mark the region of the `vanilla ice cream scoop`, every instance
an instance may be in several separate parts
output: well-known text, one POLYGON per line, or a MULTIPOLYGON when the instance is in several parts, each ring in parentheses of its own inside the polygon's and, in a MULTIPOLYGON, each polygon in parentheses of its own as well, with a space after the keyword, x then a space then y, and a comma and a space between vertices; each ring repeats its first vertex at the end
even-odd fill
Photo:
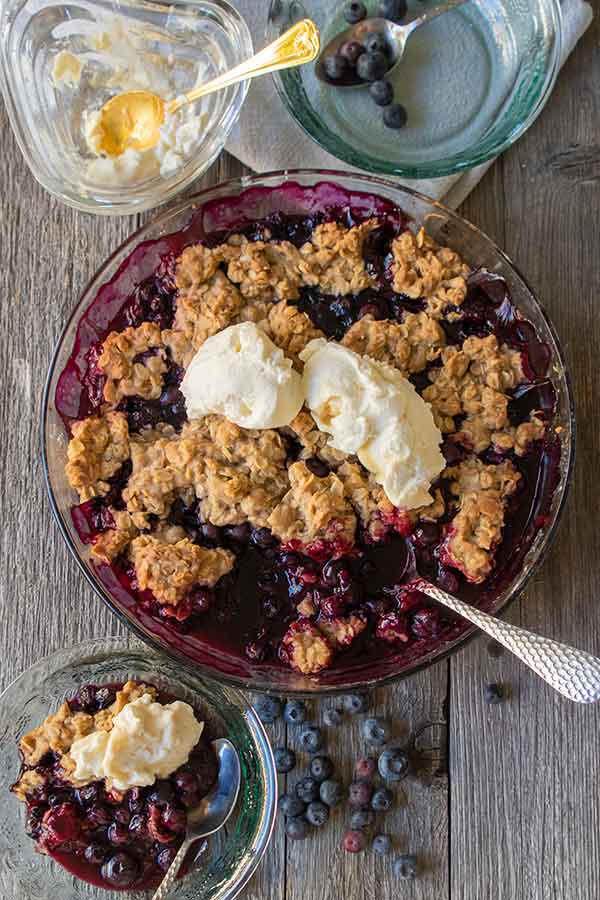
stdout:
POLYGON ((303 389, 307 404, 319 428, 331 435, 329 445, 343 452, 356 455, 365 468, 372 472, 393 505, 406 510, 429 504, 432 500, 430 484, 446 466, 439 448, 443 438, 433 419, 431 409, 402 374, 391 366, 357 354, 338 343, 320 338, 311 341, 300 355, 304 362, 303 389))
POLYGON ((96 731, 75 741, 71 746, 70 754, 76 765, 73 775, 75 782, 82 783, 105 779, 112 787, 122 791, 135 787, 152 785, 157 778, 166 778, 187 761, 203 730, 203 723, 198 722, 190 705, 180 700, 164 705, 154 701, 149 694, 144 694, 139 698, 129 703, 114 717, 112 731, 96 731))
POLYGON ((220 414, 239 426, 250 429, 261 429, 281 427, 289 424, 298 413, 303 403, 301 375, 293 369, 292 363, 259 327, 252 323, 247 322, 231 326, 208 338, 196 353, 188 367, 181 385, 181 390, 185 398, 188 417, 192 419, 211 414, 220 414))

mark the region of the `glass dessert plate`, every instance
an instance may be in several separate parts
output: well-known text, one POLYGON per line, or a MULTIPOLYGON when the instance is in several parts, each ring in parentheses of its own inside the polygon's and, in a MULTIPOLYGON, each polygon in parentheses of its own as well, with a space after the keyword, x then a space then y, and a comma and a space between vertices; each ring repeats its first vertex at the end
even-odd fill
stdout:
MULTIPOLYGON (((206 192, 166 213, 132 237, 103 267, 85 293, 61 339, 50 372, 44 402, 43 439, 47 478, 53 508, 68 544, 92 585, 115 611, 145 639, 221 679, 257 689, 287 692, 327 692, 362 687, 412 673, 456 649, 473 630, 461 621, 444 621, 442 627, 429 630, 430 614, 420 624, 420 637, 395 652, 346 651, 336 658, 334 666, 311 679, 289 670, 272 658, 261 662, 245 657, 225 640, 228 625, 214 617, 195 630, 171 624, 137 601, 130 582, 112 568, 94 563, 74 524, 70 510, 76 502, 65 474, 67 436, 62 419, 86 415, 80 406, 82 394, 81 367, 87 370, 86 351, 97 339, 103 338, 137 284, 155 276, 162 258, 170 251, 178 253, 190 242, 228 228, 240 228, 240 219, 250 223, 275 213, 282 214, 281 228, 289 228, 289 216, 318 217, 328 208, 351 207, 359 221, 378 213, 402 218, 400 211, 440 244, 452 248, 474 269, 481 268, 505 282, 521 317, 510 326, 518 347, 527 346, 528 356, 542 352, 541 372, 548 364, 552 388, 547 413, 551 418, 547 431, 553 438, 535 457, 535 465, 526 472, 519 516, 507 529, 506 546, 498 551, 498 562, 492 576, 478 587, 461 580, 460 595, 493 612, 499 612, 522 588, 550 542, 563 504, 571 467, 573 427, 570 390, 560 350, 551 326, 531 293, 508 259, 479 231, 443 207, 415 193, 374 178, 345 176, 331 172, 300 171, 232 181, 206 192), (55 406, 58 387, 60 410, 55 406)), ((252 610, 257 589, 246 573, 241 599, 252 610)), ((158 316, 164 297, 160 292, 142 301, 154 303, 158 316)), ((477 305, 472 303, 470 326, 478 333, 477 305)), ((311 311, 318 317, 324 311, 318 295, 311 311)), ((148 414, 134 405, 128 410, 129 417, 148 414)), ((535 403, 544 405, 536 386, 535 403)))

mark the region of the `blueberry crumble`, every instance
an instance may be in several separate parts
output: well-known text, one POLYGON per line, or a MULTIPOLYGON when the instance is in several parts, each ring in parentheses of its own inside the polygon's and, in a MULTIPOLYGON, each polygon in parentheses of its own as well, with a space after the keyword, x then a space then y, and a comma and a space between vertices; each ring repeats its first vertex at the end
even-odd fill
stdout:
POLYGON ((157 259, 155 273, 127 292, 108 283, 85 315, 73 356, 58 386, 56 402, 70 435, 66 473, 81 502, 72 508, 73 521, 107 590, 137 618, 193 658, 197 648, 208 647, 242 666, 285 666, 309 676, 408 653, 415 659, 452 634, 456 621, 403 582, 405 541, 412 542, 421 575, 470 602, 486 605, 510 581, 547 514, 558 476, 559 436, 551 429, 556 397, 548 376, 549 350, 512 303, 507 285, 498 275, 472 268, 453 250, 438 244, 389 202, 372 197, 373 203, 339 204, 305 217, 279 214, 208 235, 193 227, 133 251, 157 259), (332 344, 393 380, 402 378, 430 411, 441 441, 442 464, 419 507, 394 506, 384 481, 362 456, 333 447, 321 414, 305 405, 288 426, 247 429, 216 413, 189 419, 180 387, 194 357, 213 336, 245 322, 258 326, 301 376, 311 347, 332 344), (92 317, 98 339, 86 341, 92 317))
POLYGON ((210 789, 217 776, 217 759, 191 706, 159 693, 154 686, 132 681, 105 686, 85 685, 37 728, 20 738, 22 770, 11 791, 26 805, 26 830, 40 852, 48 855, 78 877, 97 886, 114 889, 147 889, 157 885, 173 860, 186 832, 187 810, 197 805, 210 789), (152 748, 143 740, 144 734, 152 734, 152 748))

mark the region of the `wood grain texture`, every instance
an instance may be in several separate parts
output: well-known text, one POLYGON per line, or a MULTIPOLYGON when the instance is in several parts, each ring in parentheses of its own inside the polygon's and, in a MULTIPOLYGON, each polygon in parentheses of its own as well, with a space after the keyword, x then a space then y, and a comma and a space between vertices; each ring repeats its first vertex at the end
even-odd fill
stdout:
MULTIPOLYGON (((329 826, 301 846, 286 840, 279 821, 269 853, 243 896, 253 900, 388 900, 399 896, 426 900, 597 900, 600 862, 597 783, 600 712, 567 705, 507 655, 491 657, 482 638, 451 659, 403 683, 377 691, 373 709, 393 720, 398 739, 424 721, 449 718, 449 776, 405 781, 395 810, 381 826, 394 834, 398 851, 417 851, 425 862, 425 874, 416 884, 397 884, 389 864, 368 853, 354 859, 339 848, 348 813, 338 810, 329 826), (510 687, 510 703, 485 707, 482 692, 486 681, 500 681, 510 687)), ((600 115, 600 61, 596 49, 600 36, 600 22, 596 22, 561 75, 554 98, 532 130, 490 171, 462 211, 508 251, 550 311, 569 358, 579 409, 578 460, 574 488, 556 545, 522 602, 510 609, 511 620, 600 654, 597 608, 600 534, 596 524, 600 485, 595 475, 599 451, 600 339, 596 300, 600 284, 600 156, 596 131, 600 115)), ((123 631, 120 623, 105 610, 78 573, 53 523, 44 491, 38 445, 38 420, 42 387, 55 340, 87 281, 99 265, 138 224, 135 218, 97 219, 64 208, 34 184, 0 110, 0 188, 3 200, 0 241, 2 423, 1 473, 0 687, 44 654, 86 638, 123 631)), ((347 782, 355 759, 366 750, 357 720, 348 728, 327 730, 327 746, 347 782)), ((241 165, 224 154, 196 188, 242 173, 241 165)), ((274 742, 297 747, 297 735, 281 723, 271 733, 274 742)), ((305 770, 307 758, 300 756, 301 766, 287 780, 290 788, 305 770)), ((311 716, 319 722, 328 703, 312 705, 311 716)))

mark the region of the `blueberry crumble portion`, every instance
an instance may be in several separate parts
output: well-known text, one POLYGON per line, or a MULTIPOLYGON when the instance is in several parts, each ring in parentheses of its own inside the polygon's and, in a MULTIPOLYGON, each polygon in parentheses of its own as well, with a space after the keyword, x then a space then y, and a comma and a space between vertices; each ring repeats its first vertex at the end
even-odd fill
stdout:
POLYGON ((384 202, 379 208, 334 206, 313 216, 276 215, 205 236, 173 236, 175 250, 167 247, 155 276, 122 297, 122 308, 84 355, 78 409, 64 416, 70 435, 66 472, 81 501, 71 512, 79 534, 89 545, 98 574, 138 617, 193 655, 194 641, 252 665, 287 666, 308 676, 397 654, 422 654, 450 634, 455 621, 403 582, 403 546, 412 542, 421 575, 472 603, 489 603, 515 571, 545 518, 558 477, 559 439, 550 426, 556 406, 547 347, 512 303, 507 284, 497 275, 470 267, 457 253, 413 227, 398 209, 384 202), (426 401, 443 436, 442 450, 447 466, 431 488, 432 503, 411 511, 394 506, 374 477, 356 457, 333 448, 305 406, 286 428, 245 429, 216 414, 189 421, 179 386, 190 361, 208 337, 243 321, 257 324, 302 372, 302 351, 314 338, 324 338, 400 371, 426 401))
POLYGON ((186 761, 167 777, 157 779, 149 786, 118 790, 107 779, 78 781, 72 751, 81 738, 111 732, 117 716, 128 705, 145 697, 150 701, 168 705, 174 699, 162 694, 152 685, 130 681, 119 684, 83 686, 35 729, 22 737, 19 743, 22 765, 19 778, 11 790, 26 807, 25 830, 40 852, 50 856, 77 877, 98 886, 115 890, 148 889, 157 886, 176 854, 185 834, 188 810, 196 806, 216 781, 218 762, 211 746, 203 734, 186 761))

